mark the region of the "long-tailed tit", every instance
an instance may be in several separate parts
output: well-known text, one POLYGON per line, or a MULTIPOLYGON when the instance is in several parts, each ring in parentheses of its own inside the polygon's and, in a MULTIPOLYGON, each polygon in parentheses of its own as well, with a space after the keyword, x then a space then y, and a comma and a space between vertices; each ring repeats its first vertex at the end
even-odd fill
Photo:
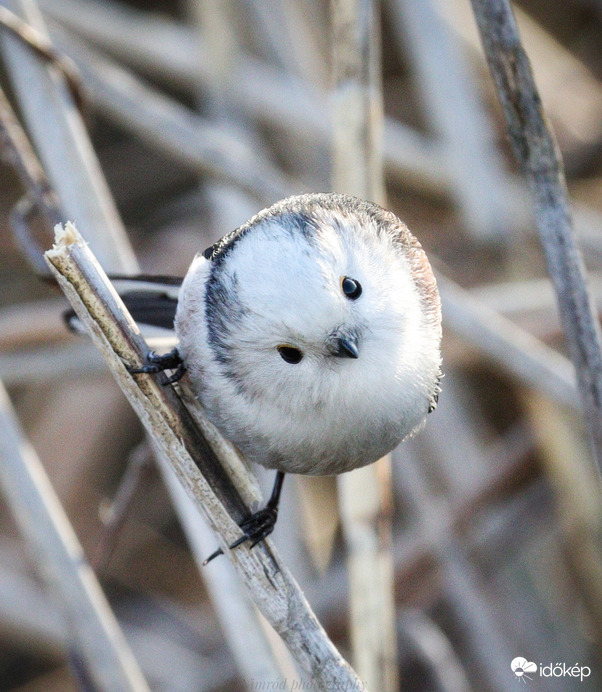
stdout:
MULTIPOLYGON (((440 300, 430 264, 418 241, 394 214, 368 202, 340 194, 307 194, 286 199, 261 212, 194 259, 181 287, 174 316, 178 350, 155 358, 143 372, 179 367, 174 380, 186 369, 195 392, 210 420, 248 459, 280 472, 268 506, 242 525, 245 537, 255 543, 272 532, 284 473, 319 475, 339 474, 376 461, 421 427, 428 413, 434 409, 439 391, 441 325, 440 300)), ((168 323, 173 316, 166 307, 161 322, 168 323)))

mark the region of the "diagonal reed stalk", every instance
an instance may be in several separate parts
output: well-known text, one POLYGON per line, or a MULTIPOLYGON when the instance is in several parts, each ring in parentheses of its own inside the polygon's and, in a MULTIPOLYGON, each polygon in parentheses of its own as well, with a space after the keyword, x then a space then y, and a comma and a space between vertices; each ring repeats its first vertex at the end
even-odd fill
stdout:
POLYGON ((148 349, 135 324, 90 250, 71 223, 64 229, 57 227, 56 245, 46 253, 46 259, 59 284, 105 359, 122 390, 136 411, 157 448, 169 459, 176 474, 201 512, 215 531, 222 547, 243 581, 249 595, 268 621, 281 636, 298 666, 318 690, 363 689, 362 684, 331 642, 310 608, 301 590, 277 554, 271 541, 265 540, 252 550, 245 544, 231 551, 227 547, 242 534, 237 524, 250 513, 249 498, 253 497, 253 483, 248 476, 246 486, 243 467, 237 469, 239 483, 234 484, 215 450, 219 443, 208 438, 199 426, 202 417, 199 411, 191 412, 173 388, 161 385, 162 376, 132 375, 128 368, 140 367, 146 360, 148 349))
POLYGON ((557 301, 572 361, 575 367, 580 395, 593 453, 600 471, 602 469, 602 356, 600 327, 588 289, 585 269, 574 231, 562 160, 554 137, 547 123, 528 57, 521 43, 514 15, 508 0, 472 0, 472 5, 489 65, 503 110, 509 137, 516 158, 527 177, 534 201, 535 217, 557 301))

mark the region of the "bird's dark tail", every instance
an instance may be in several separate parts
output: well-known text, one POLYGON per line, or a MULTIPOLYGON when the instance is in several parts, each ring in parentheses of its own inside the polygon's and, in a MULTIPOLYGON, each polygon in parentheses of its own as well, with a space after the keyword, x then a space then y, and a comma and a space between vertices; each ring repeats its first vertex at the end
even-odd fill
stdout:
MULTIPOLYGON (((133 276, 121 275, 110 275, 109 277, 133 318, 138 324, 173 330, 179 290, 183 281, 182 277, 146 275, 142 274, 133 276)), ((78 318, 74 311, 70 310, 64 313, 65 322, 70 329, 78 333, 82 331, 78 318)))

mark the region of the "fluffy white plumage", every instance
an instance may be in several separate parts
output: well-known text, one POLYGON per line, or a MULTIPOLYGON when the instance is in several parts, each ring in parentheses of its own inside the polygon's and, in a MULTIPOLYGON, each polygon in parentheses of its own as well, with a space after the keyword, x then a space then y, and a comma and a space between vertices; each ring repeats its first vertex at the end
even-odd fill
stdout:
POLYGON ((193 262, 181 288, 176 317, 179 350, 198 396, 210 419, 252 461, 287 472, 317 475, 340 473, 375 461, 420 427, 437 398, 440 369, 440 301, 428 260, 418 242, 397 217, 375 205, 342 195, 316 194, 291 197, 262 212, 193 262), (346 296, 341 283, 346 276, 360 286, 360 296, 346 296), (286 362, 279 350, 284 345, 302 355, 298 363, 286 362), (347 357, 355 344, 358 357, 347 357))

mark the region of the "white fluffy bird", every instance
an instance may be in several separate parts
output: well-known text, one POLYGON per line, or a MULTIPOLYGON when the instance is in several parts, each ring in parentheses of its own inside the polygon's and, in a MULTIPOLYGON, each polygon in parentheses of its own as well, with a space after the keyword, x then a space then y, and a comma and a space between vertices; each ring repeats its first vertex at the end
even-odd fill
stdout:
POLYGON ((155 359, 143 372, 153 372, 183 364, 176 377, 186 368, 193 387, 211 422, 251 460, 279 471, 270 511, 242 528, 255 543, 272 530, 284 472, 318 475, 338 474, 374 462, 419 428, 435 405, 439 391, 441 324, 440 301, 430 264, 418 241, 395 215, 374 204, 340 194, 308 194, 286 199, 261 212, 194 259, 181 287, 175 317, 178 351, 155 359))

